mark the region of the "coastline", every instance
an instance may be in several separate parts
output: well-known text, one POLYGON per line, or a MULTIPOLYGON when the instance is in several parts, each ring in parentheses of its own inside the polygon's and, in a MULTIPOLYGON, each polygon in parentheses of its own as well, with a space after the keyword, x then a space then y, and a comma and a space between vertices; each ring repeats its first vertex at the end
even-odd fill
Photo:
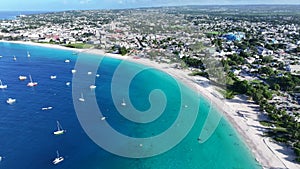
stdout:
POLYGON ((274 143, 267 138, 262 136, 266 128, 258 123, 261 115, 257 110, 258 106, 242 97, 236 97, 231 100, 226 100, 221 98, 213 87, 209 85, 203 85, 207 82, 203 79, 197 80, 193 76, 189 76, 190 71, 181 69, 172 68, 170 64, 163 63, 159 63, 143 58, 136 59, 136 58, 129 56, 123 56, 116 54, 105 53, 103 50, 95 49, 89 49, 91 50, 68 48, 63 46, 51 44, 43 44, 31 42, 17 41, 6 41, 0 40, 2 42, 21 44, 67 50, 71 50, 75 52, 87 52, 87 53, 105 56, 145 65, 165 72, 169 74, 203 96, 207 99, 211 100, 213 104, 223 115, 237 131, 249 148, 253 155, 263 168, 286 168, 293 169, 300 168, 300 165, 292 162, 287 158, 292 156, 291 152, 284 146, 274 143), (235 112, 240 111, 246 116, 240 116, 235 112))

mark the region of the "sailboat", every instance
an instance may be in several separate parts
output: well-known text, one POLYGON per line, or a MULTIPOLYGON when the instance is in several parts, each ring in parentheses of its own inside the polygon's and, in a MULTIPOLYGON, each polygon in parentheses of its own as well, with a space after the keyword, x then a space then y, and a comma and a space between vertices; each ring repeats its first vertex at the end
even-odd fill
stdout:
POLYGON ((96 88, 96 85, 90 85, 90 88, 91 90, 96 88))
POLYGON ((27 57, 29 58, 31 56, 29 52, 27 50, 27 57))
POLYGON ((16 56, 13 56, 13 60, 16 61, 17 60, 16 56))
POLYGON ((126 101, 125 103, 124 97, 121 104, 122 106, 126 106, 126 101))
POLYGON ((64 159, 61 155, 60 157, 58 150, 55 152, 57 153, 57 157, 53 160, 53 164, 57 164, 63 161, 64 159))
POLYGON ((27 77, 25 76, 20 75, 19 77, 19 81, 20 79, 22 81, 27 79, 27 77))
POLYGON ((3 85, 1 79, 0 82, 0 89, 6 89, 7 87, 7 85, 3 85))
POLYGON ((81 93, 81 98, 80 96, 79 101, 84 102, 85 100, 83 96, 83 93, 81 93))
POLYGON ((6 102, 8 102, 6 103, 11 105, 16 102, 16 99, 10 98, 8 98, 6 102))
POLYGON ((66 131, 67 130, 63 130, 62 126, 60 124, 58 120, 57 122, 57 131, 53 132, 54 135, 60 135, 65 133, 66 131))
POLYGON ((33 82, 32 79, 31 75, 29 75, 30 81, 27 85, 29 87, 37 86, 38 83, 37 82, 33 82))

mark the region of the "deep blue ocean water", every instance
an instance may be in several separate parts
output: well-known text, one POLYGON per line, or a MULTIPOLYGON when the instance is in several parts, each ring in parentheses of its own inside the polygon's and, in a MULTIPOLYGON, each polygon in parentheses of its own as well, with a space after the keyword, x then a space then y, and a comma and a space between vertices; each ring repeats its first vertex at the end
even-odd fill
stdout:
MULTIPOLYGON (((179 144, 169 151, 160 155, 148 158, 134 159, 117 156, 102 149, 89 138, 80 125, 75 112, 72 97, 72 87, 65 84, 72 81, 72 75, 71 71, 74 67, 78 56, 71 51, 8 43, 0 43, 0 67, 0 78, 4 84, 8 84, 8 88, 0 91, 0 155, 3 159, 0 163, 0 168, 7 169, 48 169, 52 168, 69 169, 165 169, 239 169, 250 169, 261 168, 255 161, 249 150, 227 121, 222 119, 216 130, 206 143, 200 144, 197 140, 210 108, 209 102, 201 98, 191 98, 191 102, 200 99, 200 107, 196 122, 189 134, 179 144), (28 80, 19 82, 18 75, 32 75, 33 81, 38 81, 38 86, 31 88, 26 86, 28 80), (56 129, 56 120, 59 120, 63 128, 67 130, 65 134, 58 136, 52 134, 56 129), (56 149, 66 159, 58 165, 53 165, 52 161, 56 156, 56 149), (5 100, 10 97, 17 98, 16 104, 8 105, 5 100), (43 111, 42 107, 53 106, 52 110, 43 111), (50 75, 56 75, 57 79, 50 79, 50 75), (71 63, 64 63, 66 59, 70 59, 71 63), (32 55, 27 59, 27 51, 32 55), (17 60, 12 60, 15 55, 17 60)), ((163 90, 168 98, 168 102, 164 114, 156 120, 148 124, 142 124, 132 123, 119 114, 112 100, 111 93, 111 82, 113 74, 121 61, 105 57, 98 69, 99 78, 96 78, 96 96, 99 106, 105 116, 109 117, 106 121, 117 131, 132 137, 147 137, 160 134, 169 127, 176 118, 180 100, 174 79, 165 73, 152 69, 144 71, 134 78, 130 87, 130 97, 134 106, 141 111, 149 108, 148 96, 150 91, 156 88, 163 90)), ((84 54, 88 65, 98 56, 84 54)), ((129 71, 143 66, 127 62, 129 71)), ((83 91, 86 97, 90 97, 90 89, 86 87, 83 91)), ((193 93, 189 88, 184 88, 185 92, 193 93)))

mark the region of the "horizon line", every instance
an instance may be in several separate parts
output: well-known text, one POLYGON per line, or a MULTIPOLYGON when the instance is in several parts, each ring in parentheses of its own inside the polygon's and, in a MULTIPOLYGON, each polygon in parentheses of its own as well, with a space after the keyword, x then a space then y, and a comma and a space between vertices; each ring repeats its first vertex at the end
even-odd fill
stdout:
POLYGON ((179 7, 198 6, 253 6, 257 5, 262 6, 290 6, 294 5, 296 6, 300 6, 300 3, 292 3, 288 4, 276 3, 251 3, 247 4, 196 4, 178 5, 170 5, 152 6, 146 6, 132 7, 118 8, 120 7, 112 8, 98 8, 74 9, 59 9, 55 10, 51 9, 47 10, 25 10, 27 9, 21 10, 1 10, 0 8, 0 12, 54 12, 73 11, 79 11, 98 10, 121 10, 132 9, 151 8, 158 8, 175 7, 179 7))

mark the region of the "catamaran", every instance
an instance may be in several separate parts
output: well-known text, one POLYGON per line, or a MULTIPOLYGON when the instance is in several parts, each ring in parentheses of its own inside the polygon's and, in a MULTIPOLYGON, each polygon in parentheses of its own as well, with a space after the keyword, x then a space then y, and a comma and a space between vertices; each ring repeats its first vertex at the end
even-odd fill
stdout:
POLYGON ((63 130, 62 126, 60 124, 58 120, 57 122, 57 131, 53 132, 54 135, 60 135, 65 133, 66 131, 67 130, 63 130))
POLYGON ((55 152, 57 153, 57 157, 53 160, 53 164, 57 164, 63 161, 64 159, 61 155, 60 157, 58 150, 55 152))
POLYGON ((0 89, 6 89, 7 87, 7 85, 3 85, 1 79, 0 82, 0 89))
POLYGON ((38 83, 37 82, 33 82, 32 79, 31 75, 29 75, 30 81, 27 85, 29 87, 37 86, 38 83))

